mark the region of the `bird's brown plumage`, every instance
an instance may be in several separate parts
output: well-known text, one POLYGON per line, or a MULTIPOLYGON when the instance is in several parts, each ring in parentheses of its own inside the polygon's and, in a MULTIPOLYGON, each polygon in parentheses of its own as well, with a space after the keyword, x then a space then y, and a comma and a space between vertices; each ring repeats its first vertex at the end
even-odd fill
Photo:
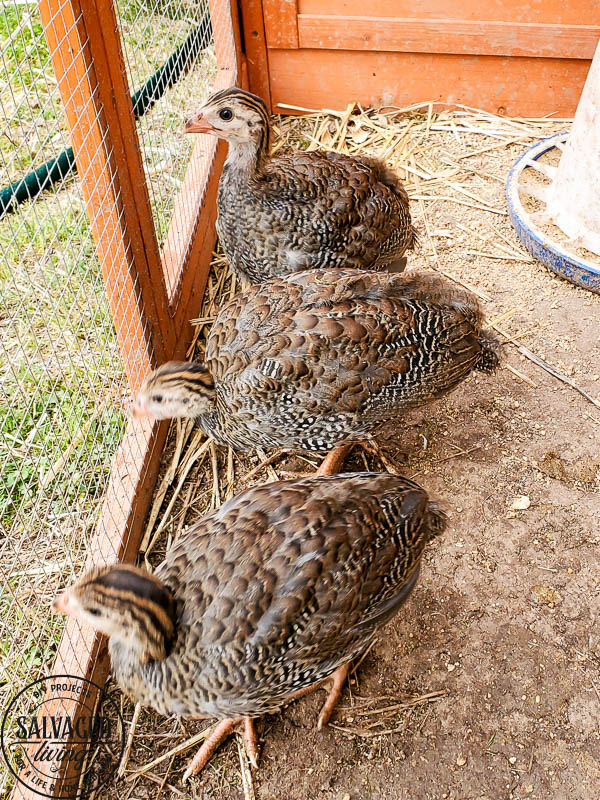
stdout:
POLYGON ((355 157, 335 152, 302 151, 272 156, 269 152, 269 116, 261 99, 236 87, 220 92, 210 98, 188 124, 188 129, 211 133, 229 141, 230 150, 220 182, 218 196, 218 234, 233 272, 249 281, 256 282, 306 269, 333 267, 380 268, 399 260, 406 250, 414 247, 416 235, 410 216, 408 195, 397 175, 381 161, 367 156, 355 157), (224 121, 219 116, 225 108, 233 116, 224 121))
POLYGON ((429 272, 394 275, 355 270, 316 270, 266 282, 236 296, 220 310, 208 338, 204 364, 166 364, 149 377, 135 404, 158 417, 177 416, 196 417, 199 425, 216 440, 243 449, 261 446, 326 451, 341 443, 367 439, 382 425, 396 420, 406 410, 445 395, 476 369, 492 371, 498 362, 498 345, 493 335, 484 329, 478 302, 472 294, 429 272), (174 392, 179 392, 181 402, 169 405, 174 392))
POLYGON ((291 695, 322 680, 369 646, 374 636, 407 599, 417 579, 420 561, 427 543, 445 528, 445 516, 416 483, 390 474, 358 473, 275 483, 248 489, 201 519, 172 546, 154 576, 136 568, 117 566, 97 570, 67 591, 69 612, 84 618, 91 607, 100 608, 100 616, 88 619, 101 630, 112 631, 110 650, 116 679, 128 693, 161 713, 236 718, 277 711, 291 695), (123 626, 118 631, 119 604, 123 626), (173 629, 164 621, 169 616, 173 622, 173 629), (163 635, 162 650, 155 642, 163 635))

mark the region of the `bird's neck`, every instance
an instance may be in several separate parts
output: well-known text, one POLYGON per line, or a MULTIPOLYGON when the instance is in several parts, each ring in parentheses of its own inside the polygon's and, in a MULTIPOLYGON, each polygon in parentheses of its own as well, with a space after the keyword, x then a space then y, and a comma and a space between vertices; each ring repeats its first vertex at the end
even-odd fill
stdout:
POLYGON ((144 704, 151 702, 147 696, 148 671, 160 670, 167 653, 165 642, 155 644, 141 641, 133 637, 128 640, 117 640, 112 636, 109 641, 109 651, 113 670, 116 680, 124 691, 144 704))
MULTIPOLYGON (((202 413, 195 418, 195 422, 208 437, 214 439, 218 442, 222 442, 221 431, 223 427, 223 416, 216 404, 210 411, 202 413)), ((229 416, 231 413, 229 410, 229 416)))
POLYGON ((141 668, 150 662, 161 661, 167 656, 168 648, 168 643, 162 636, 155 641, 132 633, 127 638, 119 639, 114 636, 110 638, 109 647, 112 656, 127 669, 141 668))
POLYGON ((267 149, 262 142, 252 140, 244 142, 230 142, 228 155, 225 164, 231 177, 235 176, 241 179, 247 178, 255 175, 261 171, 268 156, 267 149))

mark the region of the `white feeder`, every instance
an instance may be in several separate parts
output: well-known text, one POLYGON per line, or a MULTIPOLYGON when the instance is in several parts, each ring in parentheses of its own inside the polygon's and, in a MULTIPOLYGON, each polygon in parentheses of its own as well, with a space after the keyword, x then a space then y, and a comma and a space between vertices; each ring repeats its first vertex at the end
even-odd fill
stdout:
POLYGON ((578 106, 574 122, 546 199, 548 216, 565 234, 575 246, 583 247, 600 256, 600 42, 594 56, 578 106))
POLYGON ((600 47, 599 43, 584 87, 570 133, 557 134, 533 145, 514 163, 507 180, 506 193, 510 217, 517 234, 530 253, 557 274, 586 289, 600 294, 600 264, 598 260, 577 255, 578 247, 600 256, 600 47), (534 214, 527 212, 521 200, 521 193, 533 196, 544 204, 544 208, 534 214), (556 148, 563 152, 557 168, 539 161, 540 157, 556 148), (529 169, 533 169, 551 181, 545 186, 522 180, 529 169), (568 239, 564 242, 555 241, 546 229, 539 227, 549 222, 557 226, 568 239))

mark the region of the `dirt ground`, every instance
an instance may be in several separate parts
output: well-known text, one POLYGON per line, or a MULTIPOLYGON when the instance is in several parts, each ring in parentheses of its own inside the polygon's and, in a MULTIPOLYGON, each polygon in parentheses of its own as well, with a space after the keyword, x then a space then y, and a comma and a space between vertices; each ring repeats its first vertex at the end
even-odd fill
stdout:
MULTIPOLYGON (((287 800, 504 800, 596 800, 600 795, 600 591, 599 524, 600 409, 506 344, 507 361, 519 374, 503 368, 494 376, 474 376, 447 398, 401 419, 392 440, 381 441, 388 464, 417 480, 446 506, 451 519, 447 532, 428 549, 416 591, 359 666, 329 727, 319 733, 314 726, 324 692, 319 690, 262 722, 261 764, 244 791, 236 742, 228 741, 201 776, 182 786, 181 773, 192 751, 168 759, 141 776, 134 772, 207 725, 165 718, 143 710, 124 779, 111 786, 106 796, 124 800, 168 798, 287 800)), ((420 250, 408 262, 414 267, 439 267, 485 294, 484 308, 490 321, 508 312, 500 327, 600 401, 600 298, 551 275, 521 249, 507 216, 487 209, 505 210, 503 179, 528 142, 524 139, 468 158, 468 171, 460 172, 461 185, 485 200, 485 210, 442 199, 413 202, 413 214, 422 233, 420 250), (499 257, 493 242, 504 242, 520 260, 499 257)), ((431 134, 419 164, 432 168, 498 141, 482 135, 431 134)), ((207 508, 208 461, 196 479, 203 492, 199 510, 207 508)), ((278 475, 299 465, 293 458, 273 463, 278 475)), ((362 469, 366 464, 361 453, 347 460, 347 469, 362 469)), ((123 698, 124 717, 131 719, 132 705, 123 698)), ((264 471, 248 483, 267 481, 264 471)), ((368 456, 368 468, 384 468, 368 456)), ((467 197, 444 188, 444 196, 467 197)))

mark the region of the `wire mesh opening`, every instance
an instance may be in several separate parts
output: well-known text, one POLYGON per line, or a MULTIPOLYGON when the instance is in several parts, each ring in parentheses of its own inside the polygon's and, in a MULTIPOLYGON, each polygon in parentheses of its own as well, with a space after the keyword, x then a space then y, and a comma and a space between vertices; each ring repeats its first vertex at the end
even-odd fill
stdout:
MULTIPOLYGON (((64 629, 64 620, 50 615, 50 604, 57 590, 80 575, 93 542, 114 458, 122 442, 128 418, 129 390, 126 366, 131 375, 150 321, 139 318, 140 296, 136 275, 125 288, 121 280, 123 261, 131 259, 131 245, 121 212, 118 176, 87 175, 79 163, 79 172, 65 168, 53 184, 47 179, 44 192, 18 205, 13 194, 0 219, 0 650, 1 661, 0 708, 26 684, 49 672, 64 629)), ((218 49, 230 54, 228 82, 235 82, 235 52, 229 4, 214 4, 212 11, 203 0, 118 0, 115 10, 137 125, 141 154, 159 247, 170 239, 188 251, 191 241, 190 217, 199 212, 181 192, 187 172, 197 184, 214 154, 216 143, 183 136, 182 118, 211 92, 218 73, 218 49)), ((0 10, 0 189, 14 185, 42 164, 68 151, 72 144, 49 44, 53 37, 58 48, 64 43, 64 3, 53 3, 58 10, 45 26, 53 34, 47 38, 38 4, 24 0, 8 0, 0 10)), ((82 140, 87 162, 93 163, 103 148, 102 159, 110 162, 112 154, 108 140, 99 141, 91 134, 82 140)), ((99 111, 93 97, 78 113, 77 126, 92 131, 99 111)), ((177 254, 180 271, 164 269, 172 301, 185 263, 185 252, 177 254)), ((5 770, 0 771, 0 795, 8 794, 14 778, 5 770)), ((74 61, 87 51, 89 43, 80 39, 74 61)), ((132 451, 131 457, 140 460, 144 454, 132 451)))

